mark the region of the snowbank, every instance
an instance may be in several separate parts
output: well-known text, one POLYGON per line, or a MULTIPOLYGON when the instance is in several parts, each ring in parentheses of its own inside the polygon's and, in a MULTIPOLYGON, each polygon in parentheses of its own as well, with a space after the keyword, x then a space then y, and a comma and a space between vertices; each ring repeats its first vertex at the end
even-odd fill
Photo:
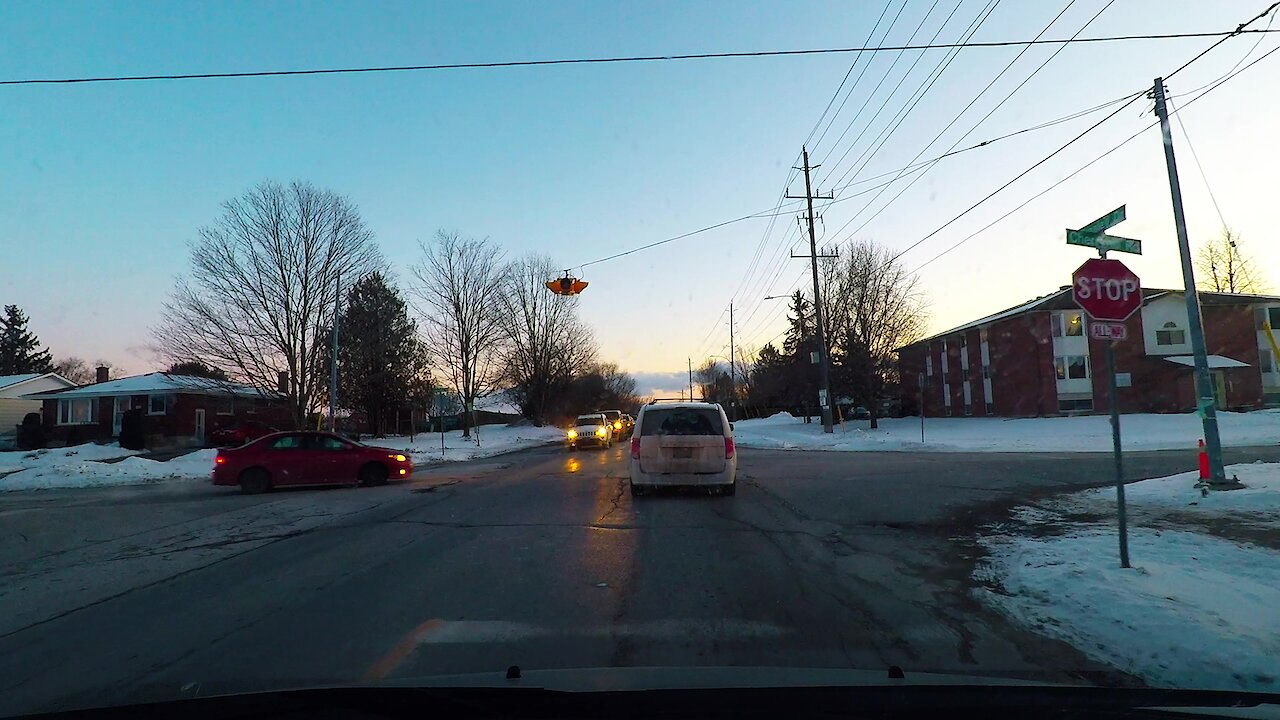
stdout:
POLYGON ((1280 552, 1191 532, 1133 528, 1129 537, 1132 569, 1120 569, 1115 529, 1097 527, 1050 538, 1000 537, 983 538, 991 557, 974 575, 989 587, 975 591, 982 599, 1043 634, 1069 642, 1085 654, 1161 686, 1280 691, 1280 611, 1280 552))
MULTIPOLYGON (((1237 477, 1245 488, 1231 491, 1203 491, 1197 487, 1199 477, 1196 471, 1126 484, 1126 504, 1132 511, 1151 510, 1159 511, 1186 510, 1202 517, 1228 517, 1236 521, 1266 522, 1280 526, 1280 463, 1264 463, 1260 462, 1225 466, 1226 477, 1237 477)), ((1115 494, 1114 488, 1102 488, 1076 494, 1063 499, 1059 506, 1065 509, 1093 511, 1114 510, 1115 494)), ((1280 589, 1276 600, 1280 603, 1280 589)))
POLYGON ((440 433, 429 433, 417 435, 412 442, 405 436, 380 438, 367 440, 368 444, 400 450, 411 455, 415 463, 420 464, 461 461, 488 457, 518 450, 564 441, 566 431, 553 427, 485 425, 478 428, 479 446, 473 439, 463 439, 461 429, 444 433, 445 450, 442 454, 440 433))
MULTIPOLYGON (((865 429, 867 421, 848 421, 831 435, 823 434, 821 422, 807 423, 782 412, 768 418, 735 422, 735 440, 740 447, 790 450, 811 449, 834 451, 969 451, 992 452, 1111 452, 1111 431, 1108 416, 1089 416, 1013 419, 991 418, 926 418, 924 444, 920 439, 920 418, 892 418, 880 420, 878 430, 865 429)), ((1122 441, 1125 450, 1194 449, 1202 434, 1201 421, 1194 413, 1182 414, 1134 414, 1121 417, 1122 441)), ((1280 411, 1267 410, 1248 413, 1218 413, 1222 443, 1227 446, 1270 445, 1280 442, 1280 411)))
POLYGON ((64 488, 80 488, 144 484, 167 480, 208 480, 217 451, 213 449, 204 449, 163 462, 129 456, 117 463, 107 463, 85 459, 79 455, 69 457, 58 455, 58 461, 42 463, 0 478, 0 491, 64 488))
POLYGON ((25 469, 53 467, 63 465, 72 465, 85 461, 100 461, 137 455, 140 451, 123 449, 116 443, 102 445, 89 443, 69 447, 0 453, 0 475, 25 469))

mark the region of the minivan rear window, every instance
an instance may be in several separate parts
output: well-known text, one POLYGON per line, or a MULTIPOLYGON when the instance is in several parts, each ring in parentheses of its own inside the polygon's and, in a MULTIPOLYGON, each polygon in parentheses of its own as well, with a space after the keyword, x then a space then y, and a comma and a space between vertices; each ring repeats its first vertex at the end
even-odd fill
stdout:
POLYGON ((710 435, 719 436, 724 434, 719 412, 711 409, 691 408, 667 408, 646 410, 642 419, 641 436, 684 435, 710 435))

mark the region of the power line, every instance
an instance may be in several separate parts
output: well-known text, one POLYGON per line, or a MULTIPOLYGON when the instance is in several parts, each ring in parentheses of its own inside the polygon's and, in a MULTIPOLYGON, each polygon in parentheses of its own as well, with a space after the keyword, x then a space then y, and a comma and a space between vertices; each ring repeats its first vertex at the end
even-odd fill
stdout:
MULTIPOLYGON (((892 256, 888 262, 892 263, 908 252, 934 236, 1014 183, 1054 157, 1095 129, 1118 115, 1144 93, 1137 93, 1121 106, 1012 178, 919 240, 892 256)), ((1220 39, 1164 77, 1168 79, 1181 72, 1219 46, 1231 37, 1246 32, 1243 28, 1265 16, 1280 5, 1278 0, 1265 10, 1239 26, 1234 34, 1220 39)), ((1266 57, 1270 52, 1258 58, 1266 57)), ((1244 67, 1250 67, 1258 61, 1244 67)))
MULTIPOLYGON (((1065 44, 1060 46, 1034 70, 948 148, 948 153, 986 121, 1066 48, 1065 44)), ((999 73, 912 159, 913 163, 936 142, 991 88, 998 79, 1016 63, 1029 48, 1025 48, 999 73)), ((931 170, 932 166, 900 188, 894 196, 861 224, 851 232, 847 240, 850 240, 882 213, 931 170)), ((1104 12, 1113 4, 1115 0, 1108 0, 1072 37, 1078 36, 1104 12)), ((882 195, 883 191, 868 201, 841 229, 849 225, 882 195)), ((1042 35, 1074 4, 1073 0, 1041 31, 1042 35)))
MULTIPOLYGON (((1138 137, 1148 130, 1159 125, 1158 121, 1145 126, 1118 144, 1071 173, 1052 184, 977 231, 967 236, 915 268, 910 272, 915 273, 932 263, 1016 212, 1040 197, 1069 180, 1138 137)), ((1230 75, 1220 78, 1218 82, 1171 113, 1177 113, 1267 57, 1279 50, 1279 45, 1230 75)))
POLYGON ((630 63, 716 59, 807 56, 837 54, 959 48, 995 48, 1028 45, 1048 45, 1069 43, 1098 43, 1214 37, 1227 38, 1242 34, 1262 34, 1280 31, 1269 29, 1250 30, 1238 28, 1230 31, 1218 31, 1117 35, 1070 39, 1020 40, 919 44, 807 49, 623 56, 592 58, 573 58, 410 65, 229 72, 219 72, 42 78, 0 80, 1 85, 79 84, 144 81, 220 79, 450 70, 630 63))
MULTIPOLYGON (((863 53, 858 53, 833 94, 826 107, 807 137, 803 145, 808 145, 813 138, 814 134, 822 123, 858 63, 863 58, 863 53)), ((841 105, 832 116, 822 134, 814 144, 815 148, 822 140, 836 117, 843 108, 844 104, 857 86, 870 64, 870 60, 863 67, 863 71, 854 82, 841 105)), ((880 25, 892 4, 894 0, 886 0, 885 5, 863 44, 870 43, 880 25)), ((881 41, 885 38, 892 29, 892 22, 881 41)), ((903 0, 903 9, 909 0, 903 0)), ((902 14, 900 9, 898 15, 902 14)))
MULTIPOLYGON (((1190 138, 1180 114, 1174 109, 1172 114, 1177 122, 1189 149, 1216 212, 1219 217, 1222 227, 1227 227, 1226 221, 1212 188, 1206 173, 1190 138)), ((1168 104, 1172 105, 1172 101, 1168 104)))

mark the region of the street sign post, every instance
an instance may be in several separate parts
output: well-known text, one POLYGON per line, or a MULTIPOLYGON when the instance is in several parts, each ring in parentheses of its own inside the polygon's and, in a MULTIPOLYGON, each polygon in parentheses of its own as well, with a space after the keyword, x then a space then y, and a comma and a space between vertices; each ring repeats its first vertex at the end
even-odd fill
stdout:
POLYGON ((1105 235, 1105 230, 1125 219, 1125 206, 1121 207, 1078 230, 1067 230, 1067 243, 1092 247, 1098 250, 1100 257, 1089 259, 1074 272, 1072 278, 1072 293, 1074 301, 1092 319, 1090 336, 1105 343, 1108 374, 1109 400, 1117 499, 1119 553, 1122 568, 1130 568, 1127 535, 1127 522, 1114 343, 1127 340, 1127 328, 1124 322, 1142 306, 1142 294, 1139 278, 1120 261, 1106 259, 1107 252, 1111 250, 1141 254, 1141 241, 1105 235))
POLYGON ((1126 219, 1126 210, 1124 204, 1116 209, 1078 230, 1067 229, 1067 244, 1093 247, 1105 254, 1106 251, 1114 251, 1141 254, 1141 241, 1133 239, 1109 235, 1104 231, 1126 219))

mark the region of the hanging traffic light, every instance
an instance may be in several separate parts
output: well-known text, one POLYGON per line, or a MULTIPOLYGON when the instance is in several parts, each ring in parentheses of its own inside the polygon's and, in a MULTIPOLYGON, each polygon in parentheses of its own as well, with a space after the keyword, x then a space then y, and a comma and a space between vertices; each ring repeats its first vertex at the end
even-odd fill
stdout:
POLYGON ((579 294, 588 286, 587 282, 578 279, 570 275, 567 269, 563 277, 545 283, 546 287, 554 293, 560 295, 570 296, 579 294))

